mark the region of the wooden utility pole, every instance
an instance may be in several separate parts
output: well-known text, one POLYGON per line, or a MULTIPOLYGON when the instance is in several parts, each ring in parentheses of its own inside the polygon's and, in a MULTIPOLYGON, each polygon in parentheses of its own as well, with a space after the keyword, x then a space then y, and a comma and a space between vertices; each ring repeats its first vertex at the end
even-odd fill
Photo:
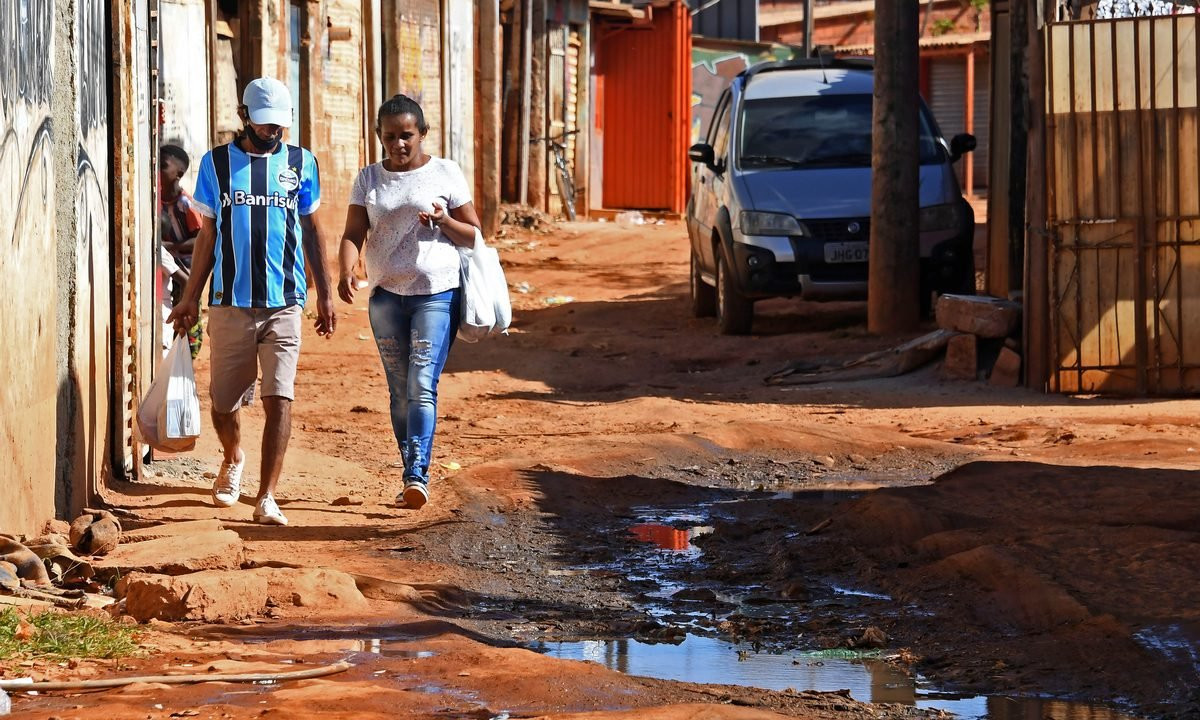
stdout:
POLYGON ((523 117, 523 56, 522 48, 524 35, 522 18, 524 2, 516 0, 513 4, 508 33, 506 37, 505 90, 503 109, 503 145, 502 200, 508 202, 520 202, 520 184, 522 177, 520 142, 523 117))
POLYGON ((517 0, 523 7, 521 14, 522 53, 521 108, 518 141, 519 162, 518 199, 520 204, 525 205, 529 202, 530 131, 532 80, 532 10, 535 0, 517 0))
POLYGON ((532 53, 530 90, 531 98, 531 107, 529 129, 530 135, 526 140, 531 143, 529 147, 528 192, 528 204, 543 212, 547 210, 547 143, 543 140, 534 143, 533 138, 543 138, 547 133, 548 124, 547 103, 548 99, 547 68, 549 53, 547 33, 547 0, 532 0, 532 53))
POLYGON ((813 39, 814 28, 813 5, 813 0, 805 0, 804 7, 804 53, 805 57, 812 57, 815 46, 813 39))
POLYGON ((919 321, 919 251, 918 218, 919 209, 918 94, 919 70, 918 51, 919 9, 917 3, 892 0, 875 0, 875 44, 876 56, 874 76, 872 212, 870 234, 868 304, 868 330, 877 334, 896 334, 914 329, 919 321))
POLYGON ((501 95, 503 82, 501 76, 501 33, 499 0, 478 0, 479 36, 479 72, 477 168, 480 190, 478 201, 484 235, 493 236, 499 227, 500 183, 500 163, 501 95))
MULTIPOLYGON (((1023 336, 1025 385, 1036 390, 1045 392, 1053 369, 1050 354, 1050 322, 1048 220, 1046 157, 1047 137, 1045 94, 1042 90, 1046 87, 1045 46, 1043 31, 1044 18, 1037 5, 1022 12, 1022 27, 1013 23, 1010 37, 1024 36, 1025 66, 1027 70, 1022 87, 1025 96, 1020 99, 1028 131, 1022 142, 1028 164, 1022 163, 1023 199, 1019 242, 1014 242, 1010 252, 1010 287, 1019 290, 1018 277, 1023 285, 1023 336)), ((1139 391, 1145 391, 1144 363, 1139 362, 1139 391)), ((1014 110, 1019 98, 1013 97, 1014 110)))

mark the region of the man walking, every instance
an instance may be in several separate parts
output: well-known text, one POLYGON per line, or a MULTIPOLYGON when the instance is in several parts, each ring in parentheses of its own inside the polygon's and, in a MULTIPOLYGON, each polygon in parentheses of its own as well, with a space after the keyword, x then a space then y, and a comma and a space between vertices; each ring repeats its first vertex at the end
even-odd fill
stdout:
POLYGON ((234 142, 214 148, 202 158, 194 198, 204 222, 194 245, 190 279, 170 318, 178 332, 184 332, 198 320, 200 294, 211 272, 209 327, 211 354, 212 421, 224 449, 224 460, 211 492, 218 507, 230 507, 239 500, 245 456, 241 448, 239 407, 251 402, 261 366, 261 392, 266 419, 263 437, 261 475, 254 516, 256 523, 287 525, 274 496, 290 435, 294 381, 301 340, 302 310, 306 300, 307 272, 311 272, 317 293, 316 332, 331 337, 336 324, 322 238, 313 216, 321 201, 317 162, 309 150, 282 142, 282 131, 292 123, 292 100, 287 86, 272 78, 258 78, 247 85, 239 112, 245 129, 234 142))

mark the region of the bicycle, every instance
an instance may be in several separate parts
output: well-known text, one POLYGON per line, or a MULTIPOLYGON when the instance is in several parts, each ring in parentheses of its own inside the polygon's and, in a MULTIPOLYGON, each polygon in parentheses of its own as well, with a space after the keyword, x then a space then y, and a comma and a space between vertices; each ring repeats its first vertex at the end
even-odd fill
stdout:
POLYGON ((530 142, 547 142, 549 150, 553 153, 555 166, 558 171, 558 187, 564 210, 569 221, 576 221, 576 189, 572 173, 566 158, 567 146, 564 141, 571 135, 577 134, 579 130, 572 130, 555 137, 547 137, 533 138, 530 142))

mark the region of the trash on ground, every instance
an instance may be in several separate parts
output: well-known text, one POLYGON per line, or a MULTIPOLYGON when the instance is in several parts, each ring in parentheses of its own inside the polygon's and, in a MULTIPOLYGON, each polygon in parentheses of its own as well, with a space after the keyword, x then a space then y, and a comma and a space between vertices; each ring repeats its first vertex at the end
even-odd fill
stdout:
POLYGON ((622 212, 617 214, 615 220, 620 225, 629 227, 636 226, 640 226, 645 224, 645 218, 641 212, 635 210, 622 212))

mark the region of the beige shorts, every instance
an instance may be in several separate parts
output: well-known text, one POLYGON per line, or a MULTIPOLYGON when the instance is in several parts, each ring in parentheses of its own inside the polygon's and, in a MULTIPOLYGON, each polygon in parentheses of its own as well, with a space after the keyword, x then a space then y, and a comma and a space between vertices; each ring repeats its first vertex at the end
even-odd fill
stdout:
POLYGON ((209 309, 208 331, 210 335, 211 365, 210 393, 214 410, 221 413, 230 413, 253 401, 255 384, 261 366, 261 393, 263 397, 277 396, 294 400, 294 384, 301 341, 302 308, 298 306, 259 309, 216 306, 209 309))

